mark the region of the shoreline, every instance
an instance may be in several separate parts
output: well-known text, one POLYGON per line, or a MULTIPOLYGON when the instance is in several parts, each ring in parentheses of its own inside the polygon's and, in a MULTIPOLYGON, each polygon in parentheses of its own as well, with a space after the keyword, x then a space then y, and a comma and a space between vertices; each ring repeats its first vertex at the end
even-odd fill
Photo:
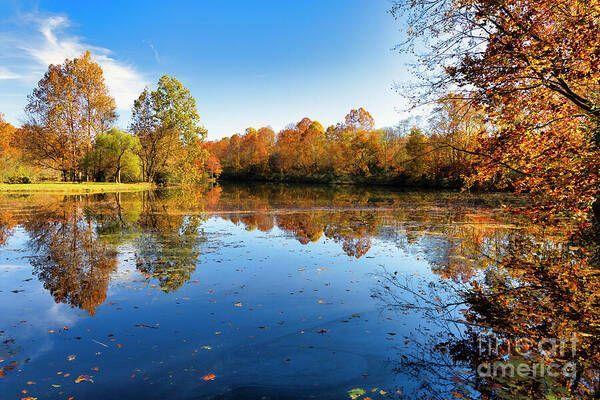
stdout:
POLYGON ((131 192, 148 190, 156 188, 154 184, 145 182, 139 183, 125 183, 103 182, 45 182, 41 183, 11 184, 0 183, 0 193, 54 193, 77 194, 102 193, 127 192, 131 192))

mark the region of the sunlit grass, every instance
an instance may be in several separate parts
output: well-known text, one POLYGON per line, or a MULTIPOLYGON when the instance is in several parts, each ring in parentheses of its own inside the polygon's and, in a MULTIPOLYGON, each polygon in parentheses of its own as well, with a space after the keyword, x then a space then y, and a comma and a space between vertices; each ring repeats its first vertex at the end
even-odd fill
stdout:
POLYGON ((153 188, 152 183, 123 183, 101 182, 84 182, 80 183, 62 182, 45 182, 43 183, 19 184, 0 184, 0 192, 38 192, 61 193, 96 193, 119 192, 127 192, 147 190, 153 188))

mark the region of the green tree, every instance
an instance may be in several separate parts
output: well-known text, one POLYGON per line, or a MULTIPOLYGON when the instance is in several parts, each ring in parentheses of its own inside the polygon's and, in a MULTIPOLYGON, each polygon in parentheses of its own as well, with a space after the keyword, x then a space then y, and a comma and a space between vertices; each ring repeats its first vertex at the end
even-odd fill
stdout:
POLYGON ((202 167, 208 155, 202 144, 207 132, 200 124, 200 117, 198 113, 195 100, 188 89, 179 81, 173 77, 165 75, 159 79, 157 89, 153 91, 145 89, 134 103, 131 129, 141 142, 139 152, 144 172, 144 180, 153 181, 168 179, 183 182, 197 182, 203 178, 204 172, 202 167))
POLYGON ((139 147, 139 139, 134 136, 116 128, 112 128, 110 131, 97 135, 95 143, 95 150, 99 153, 104 165, 108 165, 110 172, 114 177, 115 182, 120 183, 123 170, 127 175, 128 180, 135 180, 139 172, 139 162, 136 153, 139 147))

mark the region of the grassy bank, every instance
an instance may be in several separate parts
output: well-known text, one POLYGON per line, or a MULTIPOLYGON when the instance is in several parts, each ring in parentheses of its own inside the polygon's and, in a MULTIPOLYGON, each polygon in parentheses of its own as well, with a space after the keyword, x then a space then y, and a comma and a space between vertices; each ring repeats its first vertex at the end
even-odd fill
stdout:
POLYGON ((61 193, 72 194, 99 193, 122 192, 129 192, 147 190, 155 187, 150 183, 123 183, 101 182, 84 182, 80 183, 62 182, 45 182, 43 183, 19 184, 6 184, 0 183, 0 193, 33 192, 61 193))

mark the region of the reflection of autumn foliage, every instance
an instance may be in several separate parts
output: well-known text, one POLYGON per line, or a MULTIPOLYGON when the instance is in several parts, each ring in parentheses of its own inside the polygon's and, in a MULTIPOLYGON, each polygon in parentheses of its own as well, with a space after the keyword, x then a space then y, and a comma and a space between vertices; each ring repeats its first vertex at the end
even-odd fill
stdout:
POLYGON ((64 302, 87 311, 91 315, 95 314, 96 307, 104 302, 111 272, 115 271, 117 263, 115 250, 99 241, 94 229, 94 223, 82 217, 82 205, 77 202, 68 202, 61 203, 61 211, 53 211, 43 214, 37 214, 25 223, 25 228, 30 234, 32 245, 37 255, 32 262, 35 273, 54 297, 57 302, 64 302))
POLYGON ((349 256, 359 258, 366 254, 371 246, 371 237, 376 236, 382 223, 381 217, 372 212, 360 212, 362 213, 351 214, 350 219, 342 213, 335 213, 335 220, 330 222, 325 229, 325 235, 337 242, 341 242, 344 250, 349 256))
POLYGON ((142 233, 136 241, 137 252, 136 259, 137 268, 148 277, 157 279, 162 290, 169 292, 176 290, 189 280, 191 275, 195 271, 199 253, 199 246, 201 239, 199 231, 201 218, 197 216, 188 216, 177 214, 172 215, 169 211, 178 211, 169 209, 169 203, 153 197, 152 193, 147 193, 143 202, 143 211, 138 225, 142 233))
POLYGON ((298 214, 288 214, 278 215, 276 219, 278 228, 293 233, 300 243, 305 244, 318 241, 322 237, 325 226, 325 222, 323 216, 320 216, 315 213, 305 214, 300 213, 298 214))
POLYGON ((493 196, 487 198, 477 197, 477 203, 467 194, 395 193, 385 189, 337 188, 314 186, 254 185, 250 186, 236 185, 193 190, 164 190, 152 192, 70 196, 35 195, 16 197, 0 196, 0 220, 8 231, 15 226, 23 224, 39 246, 34 249, 50 259, 39 258, 40 277, 48 281, 48 286, 57 300, 92 310, 91 301, 84 302, 85 295, 98 303, 104 300, 110 273, 115 267, 110 260, 114 247, 129 243, 135 247, 137 268, 150 279, 156 279, 164 291, 176 290, 188 280, 198 264, 199 247, 203 239, 201 225, 205 217, 213 213, 251 230, 256 229, 265 232, 277 227, 306 245, 324 238, 339 243, 344 252, 352 257, 360 258, 368 252, 373 238, 392 241, 401 246, 427 249, 426 257, 435 267, 435 273, 455 279, 471 276, 477 268, 481 251, 494 245, 501 247, 502 233, 488 210, 488 205, 496 207, 499 200, 493 196), (76 250, 61 253, 68 245, 76 250), (430 238, 444 241, 440 246, 430 238))
POLYGON ((500 269, 489 271, 484 284, 474 284, 472 290, 464 296, 471 306, 465 316, 469 322, 481 325, 497 327, 497 331, 510 338, 526 337, 537 343, 545 338, 558 338, 565 341, 574 336, 577 340, 577 353, 571 358, 578 366, 576 379, 568 389, 579 396, 592 395, 593 390, 597 390, 598 376, 594 368, 600 365, 599 340, 600 313, 598 307, 598 295, 600 291, 600 283, 597 278, 597 270, 593 265, 589 265, 586 251, 579 248, 573 248, 567 243, 540 243, 528 238, 518 237, 512 239, 508 245, 509 250, 502 261, 500 269))
MULTIPOLYGON (((471 323, 492 328, 498 335, 513 343, 519 338, 526 338, 535 344, 547 338, 554 338, 566 343, 575 338, 577 343, 575 353, 562 357, 532 351, 531 360, 553 362, 562 365, 570 361, 577 365, 575 378, 571 381, 561 375, 556 381, 555 393, 578 398, 591 398, 598 389, 598 371, 594 369, 599 365, 598 328, 600 322, 597 297, 600 290, 595 269, 587 263, 586 255, 579 249, 570 249, 567 243, 540 243, 520 236, 511 240, 506 256, 499 269, 490 269, 483 284, 473 284, 472 290, 464 294, 469 307, 465 315, 467 320, 471 323)), ((544 389, 537 387, 538 382, 532 380, 524 387, 504 389, 506 395, 515 396, 524 392, 537 397, 544 395, 544 389)))
POLYGON ((221 194, 223 189, 219 186, 214 186, 216 187, 213 187, 205 193, 204 198, 206 202, 208 208, 214 207, 219 203, 221 194))
POLYGON ((399 370, 412 375, 422 381, 420 396, 435 398, 457 393, 463 398, 503 399, 526 398, 593 398, 598 389, 598 328, 599 324, 598 299, 599 285, 595 268, 587 263, 585 251, 571 246, 565 241, 554 241, 532 235, 510 234, 504 236, 502 252, 487 254, 476 263, 484 273, 456 285, 447 281, 425 287, 411 282, 405 277, 391 273, 380 275, 382 285, 374 292, 390 309, 417 310, 430 319, 438 329, 424 332, 411 350, 406 352, 399 370), (536 365, 553 365, 558 369, 576 365, 572 374, 560 373, 556 376, 528 376, 478 375, 478 367, 485 365, 506 365, 507 362, 513 365, 525 364, 532 368, 536 365), (537 345, 545 341, 566 345, 566 349, 561 352, 542 351, 537 345), (499 352, 482 352, 481 343, 489 343, 490 334, 499 345, 499 352))
POLYGON ((271 230, 274 226, 273 216, 269 214, 259 213, 258 214, 240 215, 233 215, 229 218, 233 223, 237 224, 241 223, 245 226, 247 230, 253 230, 257 229, 263 232, 267 232, 271 230))
POLYGON ((443 237, 446 245, 431 250, 437 253, 428 260, 437 266, 436 272, 446 276, 470 276, 473 272, 473 260, 478 260, 483 250, 501 246, 502 234, 508 227, 500 227, 487 209, 498 205, 502 197, 492 196, 484 197, 465 194, 435 193, 395 193, 385 189, 357 187, 345 188, 334 188, 323 186, 255 185, 219 185, 204 191, 166 194, 157 197, 153 201, 164 205, 165 209, 152 211, 149 215, 160 215, 170 208, 179 210, 183 213, 215 213, 237 224, 241 223, 249 230, 269 231, 275 226, 294 235, 301 243, 307 244, 325 237, 339 243, 348 255, 359 258, 369 251, 372 237, 380 236, 382 226, 404 231, 408 244, 421 245, 419 239, 428 236, 443 237))
POLYGON ((0 210, 0 246, 4 245, 9 237, 11 236, 12 230, 16 223, 12 217, 12 212, 5 210, 0 210))

